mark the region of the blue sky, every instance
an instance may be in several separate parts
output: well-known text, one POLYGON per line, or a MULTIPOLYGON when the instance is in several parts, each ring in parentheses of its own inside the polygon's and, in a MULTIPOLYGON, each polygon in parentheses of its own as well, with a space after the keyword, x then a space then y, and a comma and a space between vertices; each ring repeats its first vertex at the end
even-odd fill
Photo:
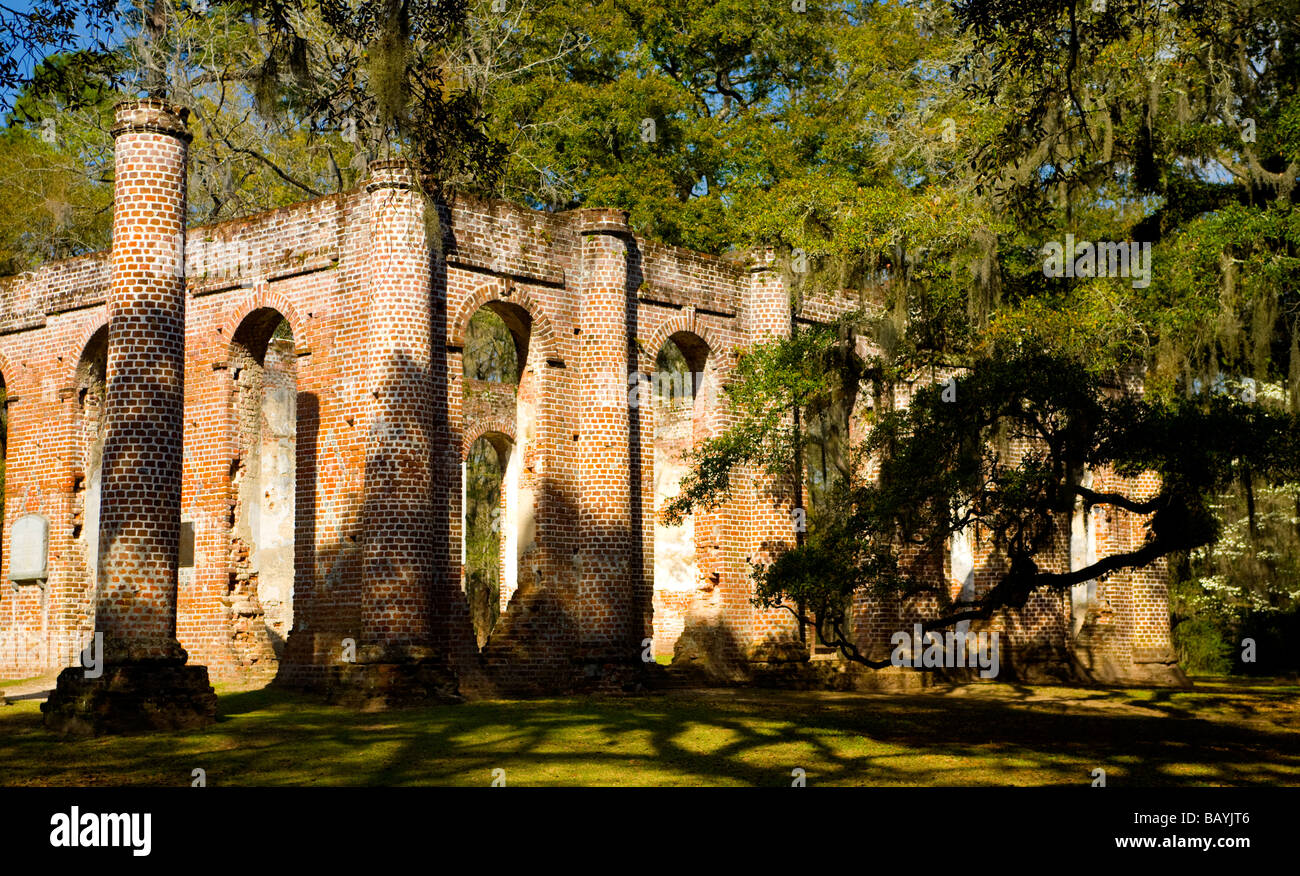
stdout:
MULTIPOLYGON (((77 33, 79 38, 76 42, 75 48, 84 48, 95 44, 98 39, 111 39, 114 35, 112 29, 106 33, 102 31, 97 32, 91 29, 83 16, 78 22, 77 33)), ((21 72, 25 75, 30 74, 33 64, 50 51, 47 47, 32 47, 32 56, 19 59, 21 72)), ((30 0, 10 0, 3 5, 8 9, 18 13, 28 13, 37 5, 30 0)), ((13 95, 12 90, 0 89, 0 98, 7 103, 13 95)), ((67 5, 66 0, 51 0, 52 5, 61 7, 67 5)), ((129 7, 129 0, 121 0, 118 8, 124 10, 129 7)))

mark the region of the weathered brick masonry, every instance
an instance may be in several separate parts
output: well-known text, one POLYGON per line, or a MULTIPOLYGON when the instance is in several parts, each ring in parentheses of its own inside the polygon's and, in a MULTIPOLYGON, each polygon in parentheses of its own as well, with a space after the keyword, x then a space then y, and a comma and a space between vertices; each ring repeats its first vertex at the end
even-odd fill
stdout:
MULTIPOLYGON (((184 311, 136 307, 116 295, 130 266, 121 249, 48 264, 27 275, 0 280, 0 368, 9 404, 2 569, 8 583, 14 520, 35 513, 49 521, 49 577, 0 589, 0 676, 28 676, 72 665, 95 629, 116 629, 157 645, 172 636, 216 678, 275 673, 289 684, 321 685, 337 675, 353 640, 360 662, 434 655, 455 670, 463 690, 508 693, 571 688, 635 667, 647 649, 734 679, 808 654, 788 614, 753 608, 748 565, 794 544, 790 489, 751 472, 721 510, 695 515, 677 583, 657 589, 656 508, 656 441, 673 429, 657 428, 649 383, 627 375, 653 372, 657 352, 671 339, 706 379, 675 434, 699 441, 726 425, 719 397, 740 351, 759 339, 789 333, 794 320, 829 320, 856 300, 813 296, 795 314, 770 252, 740 262, 642 240, 616 209, 543 214, 513 204, 462 197, 428 212, 403 165, 380 163, 360 189, 186 232, 183 257, 184 311), (486 436, 518 454, 508 499, 503 498, 503 613, 485 646, 478 647, 461 587, 461 464, 474 440, 486 436), (514 392, 465 380, 463 346, 469 319, 484 306, 498 313, 517 338, 521 373, 514 392), (180 345, 133 352, 125 338, 167 330, 184 315, 184 417, 177 422, 165 398, 139 398, 129 412, 104 403, 104 382, 146 368, 170 375, 182 366, 180 345), (181 532, 179 587, 118 597, 128 567, 113 562, 96 582, 98 539, 126 513, 143 562, 174 568, 181 532), (121 453, 182 467, 179 506, 165 490, 124 485, 112 462, 121 453), (103 436, 104 421, 130 415, 135 426, 103 436)), ((1114 576, 1077 598, 1042 597, 988 625, 1008 636, 1010 653, 1051 663, 1079 662, 1101 679, 1172 679, 1163 567, 1114 576)), ((119 180, 114 235, 169 234, 143 210, 159 198, 183 208, 184 178, 157 167, 144 193, 119 180)), ((1133 547, 1143 536, 1143 520, 1117 511, 1080 524, 1080 544, 1060 546, 1057 563, 1133 547)), ((998 566, 977 532, 933 570, 957 590, 989 588, 998 566)), ((854 611, 857 638, 878 650, 925 607, 864 603, 854 611)), ((1156 488, 1149 478, 1126 484, 1100 472, 1094 482, 1140 495, 1156 488)), ((660 447, 660 466, 681 459, 660 447)))
POLYGON ((186 312, 185 276, 179 259, 186 211, 186 152, 189 140, 184 113, 156 100, 122 104, 116 110, 113 239, 107 301, 108 330, 105 344, 99 444, 97 526, 83 536, 97 541, 94 591, 88 591, 94 615, 96 673, 67 668, 59 676, 56 691, 43 706, 47 725, 63 733, 109 729, 176 728, 200 725, 214 718, 216 701, 205 667, 185 664, 187 656, 177 638, 177 598, 180 556, 186 312))

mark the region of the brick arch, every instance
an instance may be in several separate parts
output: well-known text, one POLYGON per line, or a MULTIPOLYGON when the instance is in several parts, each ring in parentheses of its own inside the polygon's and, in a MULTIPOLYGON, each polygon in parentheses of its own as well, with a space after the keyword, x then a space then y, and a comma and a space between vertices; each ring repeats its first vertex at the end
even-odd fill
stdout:
MULTIPOLYGON (((72 353, 64 364, 64 379, 60 387, 59 413, 60 420, 59 431, 63 451, 60 469, 67 485, 60 511, 60 528, 63 532, 67 580, 73 582, 76 593, 65 604, 93 616, 94 585, 97 573, 92 567, 89 541, 92 533, 77 528, 88 526, 91 509, 86 505, 93 471, 89 454, 93 444, 85 430, 88 424, 79 396, 83 386, 81 368, 93 339, 102 332, 105 338, 104 365, 107 370, 107 345, 111 322, 106 304, 100 312, 89 319, 75 338, 72 353), (81 503, 80 520, 76 518, 78 499, 81 503), (70 393, 65 397, 61 393, 70 389, 70 393)), ((102 448, 105 409, 100 407, 96 427, 102 448)))
POLYGON ((69 406, 63 409, 63 416, 67 417, 65 438, 65 457, 70 470, 79 470, 83 453, 85 448, 81 443, 80 427, 81 423, 81 409, 78 403, 78 396, 81 365, 90 343, 99 332, 108 330, 111 322, 106 312, 101 319, 94 320, 79 334, 74 348, 76 355, 70 357, 66 367, 63 387, 70 387, 74 390, 68 398, 69 406))
MULTIPOLYGON (((107 331, 111 325, 106 313, 102 319, 94 321, 79 334, 74 350, 76 355, 70 356, 65 371, 64 387, 72 387, 74 391, 70 399, 73 403, 72 408, 72 424, 75 431, 79 408, 76 403, 77 397, 76 390, 79 389, 80 371, 83 359, 92 340, 102 331, 107 331)), ((72 460, 75 456, 75 445, 74 455, 68 457, 72 460)), ((75 441, 75 434, 71 440, 75 441)))
POLYGON ((233 341, 234 335, 247 317, 252 313, 261 309, 271 309, 281 314, 290 324, 295 346, 302 346, 305 342, 305 321, 285 294, 263 286, 255 289, 237 302, 228 312, 223 324, 223 336, 229 342, 233 341))
MULTIPOLYGON (((652 473, 650 483, 643 487, 643 496, 655 525, 643 538, 642 549, 652 556, 649 573, 651 592, 650 620, 652 640, 656 653, 672 653, 686 626, 694 590, 660 589, 656 587, 660 563, 667 562, 670 569, 693 576, 697 587, 704 578, 719 583, 725 570, 724 552, 713 547, 725 547, 726 541, 714 542, 710 536, 724 512, 720 510, 698 509, 691 515, 693 530, 690 540, 691 564, 687 567, 678 566, 672 558, 659 555, 661 532, 659 527, 657 482, 660 475, 658 419, 660 413, 651 386, 647 403, 641 406, 642 428, 646 437, 641 446, 641 465, 652 473)), ((658 354, 673 335, 688 334, 706 349, 705 370, 712 372, 715 383, 713 397, 700 395, 700 386, 693 387, 696 393, 689 415, 689 446, 694 447, 717 431, 721 400, 721 388, 731 362, 712 331, 697 318, 694 308, 689 306, 664 318, 650 334, 647 344, 637 343, 638 370, 643 376, 654 373, 658 354)), ((641 381, 637 392, 645 399, 646 387, 641 381)))
POLYGON ((553 328, 549 318, 540 304, 527 290, 517 286, 509 286, 500 278, 494 278, 482 284, 462 302, 455 319, 449 328, 448 345, 460 348, 464 346, 464 339, 471 317, 485 304, 496 301, 515 305, 527 312, 531 320, 529 344, 539 343, 544 360, 558 360, 562 358, 559 353, 553 328))
POLYGON ((471 448, 476 441, 491 433, 500 433, 509 439, 512 445, 517 445, 515 422, 498 417, 494 417, 474 424, 472 429, 466 430, 463 434, 461 453, 461 462, 466 461, 471 448))
MULTIPOLYGON (((269 545, 284 545, 258 532, 241 532, 270 487, 264 466, 246 493, 236 477, 236 463, 242 469, 250 459, 265 459, 262 448, 268 367, 267 358, 277 321, 260 319, 243 334, 252 316, 272 312, 289 324, 295 348, 306 343, 306 322, 287 296, 260 283, 225 309, 219 335, 228 366, 219 379, 218 393, 224 393, 221 418, 210 422, 219 437, 219 452, 230 465, 222 465, 210 500, 224 512, 202 524, 204 540, 227 558, 218 565, 225 587, 233 588, 233 595, 247 599, 262 614, 250 630, 241 631, 239 620, 232 615, 211 632, 218 654, 237 672, 254 671, 257 666, 275 665, 275 636, 287 638, 290 632, 284 612, 310 605, 313 592, 311 582, 302 590, 304 566, 296 550, 290 549, 284 575, 269 580, 264 570, 254 576, 253 553, 269 545), (264 603, 260 584, 269 581, 283 591, 276 611, 264 603), (239 379, 240 366, 248 368, 255 380, 249 384, 239 379), (256 410, 252 424, 243 416, 256 410)), ((299 459, 301 415, 301 379, 299 360, 290 355, 288 366, 292 389, 285 408, 293 413, 292 477, 279 489, 288 509, 288 526, 296 537, 303 520, 300 499, 305 471, 299 459)), ((198 513, 205 516, 213 504, 195 506, 198 513)))
POLYGON ((659 351, 667 340, 674 335, 683 332, 694 335, 702 341, 708 349, 711 358, 716 357, 714 367, 720 369, 724 363, 721 357, 722 348, 715 340, 709 328, 697 319, 693 308, 688 308, 663 320, 651 336, 647 346, 637 349, 641 372, 653 372, 655 365, 655 359, 659 351))
POLYGON ((75 384, 78 370, 82 356, 93 337, 101 330, 106 328, 111 324, 106 311, 101 319, 94 320, 78 335, 73 349, 76 354, 65 369, 64 386, 75 384))

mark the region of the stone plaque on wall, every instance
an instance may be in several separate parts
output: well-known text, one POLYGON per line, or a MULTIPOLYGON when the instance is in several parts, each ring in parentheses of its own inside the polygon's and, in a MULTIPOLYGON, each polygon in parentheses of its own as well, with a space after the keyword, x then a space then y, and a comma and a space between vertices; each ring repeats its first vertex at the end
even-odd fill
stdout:
POLYGON ((24 581, 41 581, 48 578, 48 521, 44 516, 37 514, 27 514, 16 519, 11 529, 10 558, 10 579, 15 582, 24 581))
POLYGON ((194 567, 195 539, 194 524, 190 521, 181 521, 179 556, 179 567, 184 568, 194 567))

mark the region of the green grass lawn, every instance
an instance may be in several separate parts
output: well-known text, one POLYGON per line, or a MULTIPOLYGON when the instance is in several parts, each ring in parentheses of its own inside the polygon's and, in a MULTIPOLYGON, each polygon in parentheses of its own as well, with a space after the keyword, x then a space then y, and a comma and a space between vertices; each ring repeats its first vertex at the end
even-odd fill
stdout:
POLYGON ((745 690, 684 691, 625 698, 563 698, 522 701, 491 701, 364 714, 325 704, 316 696, 273 690, 241 690, 218 686, 220 721, 205 731, 63 741, 44 732, 35 701, 0 707, 0 785, 189 785, 194 768, 205 769, 208 785, 490 785, 495 769, 504 769, 510 786, 784 786, 799 767, 812 785, 1088 785, 1097 766, 1107 771, 1108 786, 1300 784, 1300 685, 1203 678, 1192 691, 1096 689, 983 685, 906 695, 745 690))
POLYGON ((42 679, 49 678, 52 686, 54 676, 31 676, 26 678, 12 679, 0 681, 0 692, 4 692, 8 688, 16 688, 42 679))

